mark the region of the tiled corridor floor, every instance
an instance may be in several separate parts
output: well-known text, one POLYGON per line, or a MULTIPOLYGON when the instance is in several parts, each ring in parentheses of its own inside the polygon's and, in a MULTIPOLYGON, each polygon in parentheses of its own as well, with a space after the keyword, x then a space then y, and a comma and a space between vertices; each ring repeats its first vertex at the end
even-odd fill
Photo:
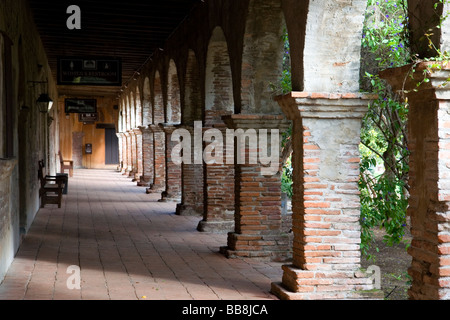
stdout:
POLYGON ((113 170, 76 170, 69 182, 69 194, 64 196, 62 209, 58 209, 56 205, 49 205, 39 211, 33 224, 25 238, 0 288, 0 299, 79 300, 134 300, 138 299, 157 300, 245 300, 277 299, 269 293, 271 282, 282 280, 281 263, 261 262, 237 259, 228 259, 219 253, 219 247, 226 244, 226 235, 202 233, 195 231, 201 217, 182 217, 174 214, 175 203, 158 203, 159 196, 145 194, 145 188, 138 187, 130 179, 113 170), (69 289, 67 284, 73 274, 67 272, 69 266, 79 266, 81 273, 81 289, 69 289))

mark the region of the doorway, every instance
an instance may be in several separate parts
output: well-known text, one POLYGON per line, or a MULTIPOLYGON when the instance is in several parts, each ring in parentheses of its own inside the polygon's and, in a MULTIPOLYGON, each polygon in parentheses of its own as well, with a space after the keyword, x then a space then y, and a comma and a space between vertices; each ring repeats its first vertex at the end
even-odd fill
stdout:
POLYGON ((105 163, 106 165, 117 164, 119 163, 119 156, 118 137, 117 137, 115 128, 105 128, 105 163))

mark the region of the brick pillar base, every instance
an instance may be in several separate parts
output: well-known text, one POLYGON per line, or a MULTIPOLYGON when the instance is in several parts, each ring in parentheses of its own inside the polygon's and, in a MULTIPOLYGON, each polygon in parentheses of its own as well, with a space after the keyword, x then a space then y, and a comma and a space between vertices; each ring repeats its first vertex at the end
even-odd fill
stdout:
POLYGON ((153 161, 154 157, 153 138, 153 132, 147 127, 140 127, 142 138, 142 174, 139 178, 138 186, 146 187, 150 187, 153 183, 154 179, 154 172, 153 161))
POLYGON ((136 182, 138 177, 137 160, 137 143, 136 134, 134 130, 135 129, 131 129, 129 133, 130 133, 131 145, 131 159, 132 169, 129 175, 132 179, 133 182, 136 182))
POLYGON ((166 173, 165 164, 166 153, 165 142, 165 134, 162 128, 158 125, 149 125, 149 128, 152 130, 154 138, 153 150, 154 152, 154 160, 153 164, 154 166, 154 176, 153 183, 150 188, 147 189, 147 193, 162 193, 165 189, 165 177, 166 173))
MULTIPOLYGON (((234 164, 227 164, 224 160, 223 164, 204 164, 204 189, 205 203, 203 216, 203 220, 199 222, 197 230, 202 232, 227 233, 234 229, 234 218, 235 208, 234 204, 235 184, 235 169, 234 164)), ((205 126, 204 131, 214 128, 221 131, 224 138, 226 135, 226 126, 221 118, 222 115, 230 114, 229 112, 219 111, 206 111, 205 119, 205 126)), ((224 144, 224 154, 226 154, 226 147, 224 144)))
POLYGON ((410 174, 409 178, 410 194, 408 214, 411 218, 411 232, 413 239, 407 252, 412 256, 412 263, 408 271, 412 279, 412 285, 408 292, 410 299, 419 300, 427 300, 450 299, 450 124, 450 89, 447 82, 450 77, 450 69, 449 65, 443 65, 441 71, 433 70, 428 70, 429 82, 417 87, 417 83, 423 80, 424 72, 429 64, 423 63, 415 67, 416 73, 413 80, 410 73, 411 66, 389 70, 382 73, 382 77, 390 82, 394 90, 410 90, 407 94, 409 106, 408 137, 408 148, 410 152, 410 174))
MULTIPOLYGON (((176 214, 182 216, 198 216, 203 214, 204 206, 203 174, 203 160, 201 164, 195 164, 193 159, 191 159, 192 164, 182 164, 182 190, 181 203, 178 204, 176 210, 176 214)), ((182 128, 188 130, 193 138, 194 130, 193 126, 182 126, 182 128)), ((194 150, 194 139, 191 140, 192 146, 192 150, 194 150)))
POLYGON ((160 202, 181 202, 181 165, 175 164, 172 160, 172 149, 179 143, 171 141, 171 136, 173 131, 177 129, 177 126, 170 124, 160 124, 160 125, 164 132, 165 137, 166 149, 166 155, 165 160, 166 172, 165 191, 162 192, 160 202))
POLYGON ((124 133, 126 140, 126 154, 125 152, 126 160, 126 168, 124 171, 124 175, 131 177, 133 173, 132 161, 132 157, 131 155, 132 149, 132 144, 131 133, 128 131, 124 133))
POLYGON ((116 133, 116 135, 118 137, 119 151, 119 164, 117 170, 120 172, 122 172, 123 168, 123 133, 121 132, 116 133))
POLYGON ((142 154, 143 140, 142 133, 140 129, 134 129, 135 140, 136 142, 136 149, 135 147, 136 153, 135 157, 136 169, 135 178, 139 185, 139 183, 140 179, 143 173, 143 159, 142 154))
POLYGON ((123 132, 121 132, 122 145, 121 160, 121 171, 122 175, 124 175, 126 174, 128 165, 127 164, 128 161, 127 156, 127 138, 125 133, 123 132))
POLYGON ((289 243, 289 238, 287 234, 282 234, 281 228, 282 224, 281 213, 281 156, 280 151, 281 135, 289 128, 289 123, 284 116, 262 115, 234 115, 224 117, 225 124, 236 133, 240 128, 242 133, 255 136, 257 145, 254 150, 248 143, 244 146, 240 143, 235 145, 234 158, 238 160, 238 153, 242 151, 247 155, 246 160, 236 164, 235 221, 235 231, 228 234, 228 246, 220 249, 228 258, 239 257, 266 259, 282 261, 291 257, 291 249, 289 243), (271 163, 272 170, 267 173, 261 171, 268 166, 262 165, 260 161, 251 162, 248 156, 252 152, 257 156, 258 160, 260 155, 271 155, 272 130, 275 130, 277 142, 276 149, 278 154, 272 159, 275 163, 271 163), (264 134, 268 142, 262 146, 260 139, 262 135, 261 129, 267 130, 264 134))
POLYGON ((366 112, 370 96, 351 94, 344 95, 336 94, 310 94, 303 92, 295 92, 277 99, 285 114, 294 121, 293 132, 293 161, 294 166, 293 227, 294 236, 292 265, 284 265, 282 283, 272 283, 272 292, 282 299, 342 299, 381 298, 380 292, 374 289, 373 280, 361 270, 360 235, 360 203, 358 186, 359 174, 359 151, 361 120, 366 112))

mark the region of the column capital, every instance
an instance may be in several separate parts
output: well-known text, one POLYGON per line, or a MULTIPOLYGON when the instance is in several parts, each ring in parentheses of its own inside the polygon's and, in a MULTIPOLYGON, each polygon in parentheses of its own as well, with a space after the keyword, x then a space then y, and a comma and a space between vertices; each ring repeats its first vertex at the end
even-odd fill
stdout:
POLYGON ((394 91, 398 92, 402 92, 407 95, 412 92, 427 90, 435 90, 436 98, 440 100, 450 100, 450 85, 448 87, 450 75, 450 63, 446 62, 428 61, 415 64, 411 64, 396 68, 391 68, 380 72, 380 78, 385 79, 391 86, 394 91), (427 77, 430 81, 424 81, 427 77))
POLYGON ((362 119, 366 113, 368 104, 378 97, 374 94, 360 93, 321 93, 299 92, 292 92, 286 95, 278 96, 275 98, 288 118, 292 120, 303 118, 341 119, 348 118, 362 119))
POLYGON ((288 129, 290 125, 290 121, 283 115, 274 115, 252 114, 234 114, 230 115, 222 116, 222 119, 229 129, 280 129, 280 131, 284 131, 288 129))
POLYGON ((149 127, 141 126, 139 127, 138 128, 142 134, 145 134, 152 133, 152 131, 149 127))
POLYGON ((160 133, 164 132, 163 128, 157 124, 151 124, 147 127, 154 133, 160 133))
POLYGON ((138 128, 136 128, 132 130, 135 135, 141 135, 142 133, 142 131, 138 128))
POLYGON ((177 129, 180 128, 180 124, 178 123, 160 123, 159 126, 164 132, 170 134, 177 129))

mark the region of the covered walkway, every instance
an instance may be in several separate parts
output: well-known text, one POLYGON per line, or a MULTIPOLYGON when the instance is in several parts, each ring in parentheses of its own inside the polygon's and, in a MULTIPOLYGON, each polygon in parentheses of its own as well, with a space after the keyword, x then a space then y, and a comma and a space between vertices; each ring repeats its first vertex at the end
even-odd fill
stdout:
POLYGON ((65 195, 62 208, 58 209, 56 205, 49 205, 40 210, 31 228, 25 237, 13 262, 0 286, 0 299, 20 299, 61 300, 65 299, 98 300, 134 300, 138 299, 157 300, 243 300, 278 299, 269 293, 271 282, 278 281, 282 276, 281 262, 262 262, 238 259, 228 259, 219 253, 220 246, 226 245, 226 236, 195 231, 200 217, 175 216, 175 204, 158 202, 159 196, 146 194, 144 190, 114 170, 77 170, 69 182, 69 193, 65 195), (79 266, 81 271, 81 289, 68 289, 67 281, 71 275, 67 270, 69 266, 79 266))

